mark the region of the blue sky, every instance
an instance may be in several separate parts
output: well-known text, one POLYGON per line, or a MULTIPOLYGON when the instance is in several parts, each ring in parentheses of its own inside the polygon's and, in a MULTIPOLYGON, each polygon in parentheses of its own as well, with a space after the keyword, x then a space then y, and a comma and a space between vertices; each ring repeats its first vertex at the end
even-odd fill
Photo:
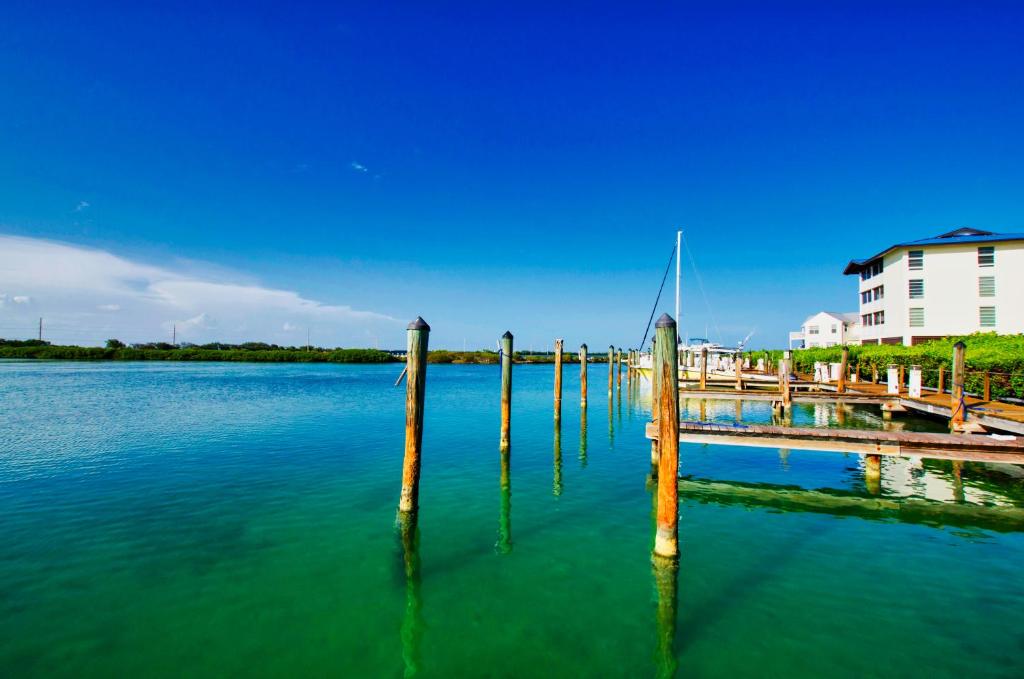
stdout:
POLYGON ((547 346, 555 336, 597 347, 638 345, 677 229, 684 228, 714 312, 709 314, 690 269, 684 275, 684 328, 731 344, 757 327, 752 344, 777 346, 812 311, 856 309, 856 281, 840 274, 847 259, 873 253, 891 242, 929 236, 963 225, 998 231, 1024 231, 1024 53, 1024 10, 1020 4, 870 3, 652 5, 439 3, 217 4, 217 8, 6 2, 0 10, 0 230, 9 259, 18 251, 23 266, 0 265, 0 336, 20 334, 43 315, 61 339, 94 343, 113 333, 130 340, 159 337, 171 324, 184 323, 185 340, 260 339, 302 344, 306 327, 320 344, 403 346, 405 322, 420 314, 433 325, 433 346, 488 347, 508 328, 524 348, 547 346), (46 277, 58 263, 71 271, 61 287, 46 277), (216 284, 216 305, 204 306, 209 291, 180 281, 216 284), (119 278, 97 263, 114 256, 119 278), (245 304, 233 304, 231 290, 244 290, 245 304), (35 240, 61 243, 50 253, 35 240), (104 271, 96 280, 77 272, 104 271))

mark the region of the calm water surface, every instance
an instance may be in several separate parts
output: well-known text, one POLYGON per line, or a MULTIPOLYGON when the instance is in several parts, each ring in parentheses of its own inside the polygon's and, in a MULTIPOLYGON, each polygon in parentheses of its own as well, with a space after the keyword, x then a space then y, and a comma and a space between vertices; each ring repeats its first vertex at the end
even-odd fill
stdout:
MULTIPOLYGON (((583 423, 578 398, 578 366, 566 366, 563 426, 557 438, 552 425, 551 366, 515 366, 510 484, 502 489, 499 436, 499 374, 496 366, 430 366, 419 521, 402 532, 395 521, 402 461, 404 389, 391 387, 402 366, 162 364, 4 362, 0 367, 0 666, 3 676, 653 676, 1006 677, 1024 677, 1024 507, 1020 469, 967 464, 958 482, 948 463, 884 461, 882 498, 870 498, 858 455, 718 446, 682 446, 681 557, 677 572, 652 566, 652 496, 647 479, 650 452, 642 430, 650 414, 645 392, 605 396, 605 366, 592 366, 590 406, 583 423)), ((798 405, 796 424, 883 427, 876 407, 849 411, 798 405)), ((685 401, 685 417, 735 421, 732 402, 685 401)), ((747 403, 739 414, 743 422, 771 421, 768 405, 747 403)), ((894 425, 927 431, 942 425, 908 417, 894 425)))

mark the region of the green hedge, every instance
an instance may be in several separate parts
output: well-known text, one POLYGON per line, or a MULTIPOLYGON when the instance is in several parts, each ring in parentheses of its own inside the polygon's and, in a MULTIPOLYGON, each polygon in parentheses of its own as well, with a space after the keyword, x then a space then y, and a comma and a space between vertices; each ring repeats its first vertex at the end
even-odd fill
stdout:
POLYGON ((222 350, 197 348, 157 349, 113 348, 40 345, 36 346, 0 346, 0 358, 77 360, 186 361, 271 362, 390 363, 398 360, 389 353, 372 349, 343 349, 306 351, 285 349, 271 350, 222 350))
MULTIPOLYGON (((984 372, 989 370, 991 394, 994 398, 1005 397, 1024 398, 1024 335, 997 335, 993 333, 978 333, 965 336, 947 338, 909 347, 901 345, 853 345, 849 346, 851 367, 858 370, 859 379, 870 380, 873 366, 878 369, 881 381, 885 379, 886 367, 891 364, 907 366, 918 365, 922 367, 922 385, 928 387, 937 387, 939 366, 943 366, 946 372, 945 387, 949 388, 954 343, 961 340, 966 344, 965 358, 966 366, 965 387, 968 392, 980 394, 983 390, 984 372)), ((835 363, 841 360, 841 347, 794 350, 793 354, 796 367, 800 372, 813 372, 814 363, 820 361, 835 363)), ((768 352, 776 363, 782 356, 782 351, 768 352)), ((767 352, 747 352, 753 361, 767 352)))

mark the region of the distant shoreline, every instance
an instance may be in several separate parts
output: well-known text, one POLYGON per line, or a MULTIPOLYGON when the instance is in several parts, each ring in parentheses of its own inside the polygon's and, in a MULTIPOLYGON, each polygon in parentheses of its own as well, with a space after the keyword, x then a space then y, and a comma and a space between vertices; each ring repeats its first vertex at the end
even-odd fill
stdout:
MULTIPOLYGON (((42 343, 26 343, 18 346, 0 345, 0 359, 58 360, 69 361, 183 361, 206 362, 379 364, 404 362, 404 358, 390 352, 373 349, 340 349, 312 348, 308 350, 291 348, 251 349, 209 349, 197 347, 157 348, 111 347, 86 347, 70 345, 53 345, 42 343)), ((459 351, 435 350, 428 353, 428 363, 469 365, 478 364, 498 364, 499 354, 489 351, 459 351)), ((533 354, 516 352, 514 362, 524 364, 553 364, 553 354, 533 354)), ((578 358, 566 353, 562 361, 567 364, 578 364, 578 358)), ((607 363, 606 356, 591 356, 591 363, 607 363)))

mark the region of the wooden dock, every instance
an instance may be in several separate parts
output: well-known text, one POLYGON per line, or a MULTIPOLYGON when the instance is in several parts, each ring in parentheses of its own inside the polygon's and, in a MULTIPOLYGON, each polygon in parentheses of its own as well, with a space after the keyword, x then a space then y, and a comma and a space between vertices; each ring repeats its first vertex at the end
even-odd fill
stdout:
MULTIPOLYGON (((967 408, 967 422, 976 422, 985 427, 1024 435, 1024 406, 992 400, 986 401, 977 397, 965 396, 964 401, 967 408)), ((904 391, 898 395, 887 394, 888 385, 865 382, 855 382, 847 385, 848 392, 844 397, 853 393, 887 396, 908 409, 948 418, 952 415, 951 398, 948 393, 939 393, 932 391, 922 391, 921 397, 911 397, 904 391)), ((823 386, 836 396, 834 385, 823 386)))
MULTIPOLYGON (((887 409, 908 410, 948 419, 952 416, 951 394, 923 390, 921 397, 911 397, 904 388, 899 394, 890 394, 886 383, 846 382, 844 393, 839 393, 836 384, 815 382, 810 375, 796 374, 790 385, 790 398, 792 403, 832 403, 882 405, 887 409)), ((743 382, 746 387, 742 390, 733 389, 734 378, 709 380, 706 388, 701 390, 693 379, 680 382, 680 397, 685 398, 703 398, 720 400, 779 401, 782 397, 777 384, 751 381, 744 375, 743 382)), ((1016 404, 965 396, 964 400, 967 410, 966 422, 978 424, 987 429, 1024 435, 1024 405, 1016 404)))
MULTIPOLYGON (((768 425, 724 424, 701 422, 680 422, 679 437, 681 443, 705 443, 804 450, 814 450, 861 453, 872 455, 915 457, 964 461, 1024 464, 1024 437, 866 430, 862 429, 801 428, 768 425)), ((653 440, 658 439, 658 429, 654 423, 649 423, 646 430, 647 438, 653 440)))

